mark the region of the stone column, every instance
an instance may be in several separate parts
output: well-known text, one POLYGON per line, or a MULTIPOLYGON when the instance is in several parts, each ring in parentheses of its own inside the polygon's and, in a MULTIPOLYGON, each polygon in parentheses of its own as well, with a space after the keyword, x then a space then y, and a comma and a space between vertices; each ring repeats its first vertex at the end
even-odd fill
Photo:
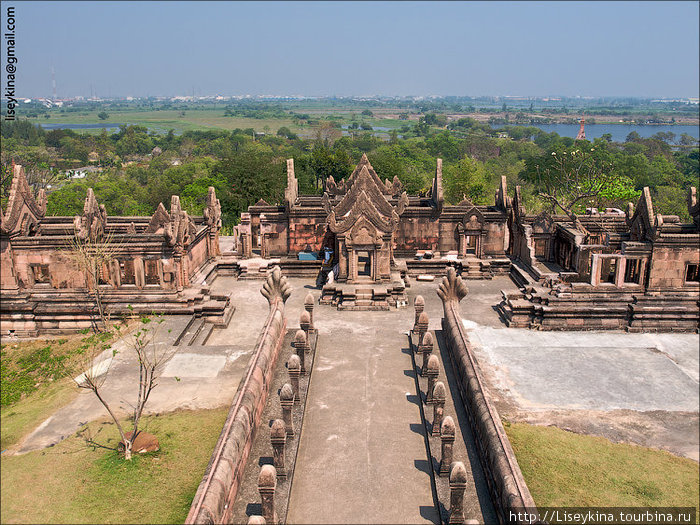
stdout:
POLYGON ((302 375, 306 373, 305 360, 305 353, 308 347, 308 342, 305 331, 300 329, 296 331, 294 342, 295 351, 298 356, 300 360, 301 373, 302 375))
POLYGON ((428 384, 426 394, 426 404, 431 404, 433 401, 433 396, 435 384, 437 380, 439 373, 439 361, 436 355, 431 355, 426 366, 423 375, 428 377, 428 384))
POLYGON ((292 354, 289 359, 287 363, 288 372, 294 396, 294 404, 299 404, 300 400, 299 385, 299 380, 301 372, 301 368, 299 356, 295 354, 292 354))
POLYGON ((421 352, 423 357, 421 371, 421 375, 425 376, 427 365, 429 359, 432 355, 433 347, 433 338, 432 333, 428 331, 423 337, 422 348, 421 352))
POLYGON ((453 444, 455 440, 455 424, 451 416, 446 416, 442 423, 440 432, 441 440, 441 458, 440 463, 439 474, 441 477, 450 473, 450 467, 453 457, 453 444))
POLYGON ((416 329, 418 322, 419 316, 424 310, 424 299, 421 295, 417 295, 414 301, 415 315, 414 326, 414 330, 416 329))
POLYGON ((277 474, 274 466, 267 464, 261 467, 258 479, 258 489, 261 499, 262 514, 266 524, 276 524, 278 520, 275 510, 274 503, 274 497, 277 481, 277 474))
POLYGON ((440 428, 442 421, 446 396, 446 390, 443 382, 439 381, 434 386, 432 398, 433 408, 433 415, 432 436, 440 436, 440 428))
POLYGON ((294 436, 294 430, 292 418, 292 410, 294 402, 294 393, 290 384, 286 383, 282 388, 280 392, 280 402, 283 413, 283 419, 285 424, 286 434, 289 436, 294 436))
POLYGON ((257 515, 253 515, 249 517, 247 524, 250 525, 266 525, 266 521, 265 520, 262 516, 257 515))
POLYGON ((314 299, 313 295, 309 292, 306 296, 304 302, 304 306, 305 310, 309 313, 310 325, 310 329, 312 330, 314 329, 313 318, 314 303, 314 299))
POLYGON ((271 443, 273 450, 273 463, 276 470, 277 478, 286 479, 285 458, 286 430, 284 421, 279 419, 275 419, 272 424, 271 429, 271 443))

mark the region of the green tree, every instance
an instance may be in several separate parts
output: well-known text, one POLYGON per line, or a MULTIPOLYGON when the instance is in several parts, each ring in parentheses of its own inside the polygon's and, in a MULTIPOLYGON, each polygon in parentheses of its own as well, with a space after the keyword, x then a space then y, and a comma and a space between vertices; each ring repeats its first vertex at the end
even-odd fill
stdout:
POLYGON ((533 183, 540 198, 554 209, 558 208, 568 216, 576 228, 588 234, 578 218, 578 213, 588 205, 600 206, 611 201, 617 202, 627 200, 636 194, 631 180, 613 166, 611 153, 606 149, 606 143, 599 139, 592 148, 588 141, 579 141, 577 148, 567 149, 563 148, 527 160, 523 178, 533 183))
POLYGON ((483 205, 488 203, 489 191, 488 192, 490 174, 488 172, 484 164, 475 159, 465 156, 455 165, 447 167, 444 171, 444 178, 445 198, 448 203, 453 204, 457 204, 465 197, 470 200, 473 204, 483 205))
POLYGON ((109 118, 109 114, 105 111, 102 111, 97 114, 97 115, 101 120, 105 120, 109 118))

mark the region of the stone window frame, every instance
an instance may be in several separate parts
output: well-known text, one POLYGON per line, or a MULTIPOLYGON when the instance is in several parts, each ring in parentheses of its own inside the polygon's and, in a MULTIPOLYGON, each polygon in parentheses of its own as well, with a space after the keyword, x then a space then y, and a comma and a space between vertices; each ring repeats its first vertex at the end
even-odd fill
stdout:
POLYGON ((593 253, 591 256, 591 270, 590 285, 597 286, 621 288, 626 287, 643 287, 643 283, 648 270, 646 262, 649 258, 634 256, 630 257, 620 254, 609 254, 593 253), (602 261, 605 259, 617 259, 616 265, 615 276, 613 282, 606 281, 601 280, 602 261), (635 261, 635 264, 640 264, 638 282, 625 282, 625 278, 627 271, 627 261, 635 261), (636 261, 642 261, 637 263, 636 261))
POLYGON ((119 280, 121 288, 137 288, 136 283, 136 263, 134 258, 117 258, 117 261, 119 269, 119 280), (133 275, 134 283, 124 283, 123 273, 123 265, 129 262, 132 264, 133 275))
POLYGON ((47 263, 29 263, 29 277, 31 281, 31 286, 47 287, 51 287, 51 280, 50 265, 47 263), (42 267, 46 268, 45 270, 46 279, 41 281, 36 281, 37 269, 42 267))
POLYGON ((691 262, 686 262, 684 270, 684 285, 700 284, 700 264, 691 262), (694 266, 694 278, 688 279, 689 275, 692 275, 691 272, 694 266))
MULTIPOLYGON (((163 275, 163 269, 162 260, 159 258, 150 258, 144 257, 143 259, 144 275, 144 288, 162 288, 164 280, 163 275), (158 283, 152 284, 147 283, 147 275, 146 268, 149 261, 156 261, 156 270, 158 279, 158 283)), ((135 269, 136 272, 136 266, 135 269)))

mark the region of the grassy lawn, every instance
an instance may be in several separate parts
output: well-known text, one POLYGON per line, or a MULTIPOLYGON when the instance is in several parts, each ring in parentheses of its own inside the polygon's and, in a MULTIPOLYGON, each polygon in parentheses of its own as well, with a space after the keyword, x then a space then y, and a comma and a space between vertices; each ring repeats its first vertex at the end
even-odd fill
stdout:
POLYGON ((3 343, 0 349, 0 421, 1 425, 0 446, 2 451, 14 445, 46 419, 55 411, 71 402, 78 394, 78 389, 69 377, 82 372, 81 366, 85 365, 86 354, 95 344, 99 350, 107 348, 118 336, 115 330, 99 334, 80 334, 68 335, 55 339, 38 339, 3 343), (71 376, 65 375, 68 370, 71 376))
MULTIPOLYGON (((22 455, 2 457, 0 521, 4 523, 183 523, 202 477, 228 412, 228 406, 212 410, 182 411, 156 416, 144 417, 144 430, 156 435, 160 442, 160 451, 135 457, 131 462, 126 462, 110 450, 88 448, 80 438, 73 436, 51 448, 22 455)), ((107 422, 91 423, 93 434, 101 429, 97 440, 114 446, 118 439, 117 427, 107 422)))
POLYGON ((505 428, 523 473, 536 504, 541 507, 582 506, 596 506, 611 507, 634 506, 658 507, 667 506, 699 506, 699 464, 692 460, 678 457, 664 451, 633 445, 612 443, 605 438, 581 435, 561 430, 555 427, 546 427, 517 423, 506 423, 505 428))

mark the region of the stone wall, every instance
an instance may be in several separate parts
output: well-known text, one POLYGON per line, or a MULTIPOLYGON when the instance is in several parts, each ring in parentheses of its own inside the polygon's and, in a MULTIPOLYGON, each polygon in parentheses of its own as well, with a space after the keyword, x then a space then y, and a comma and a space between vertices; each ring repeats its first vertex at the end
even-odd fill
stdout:
POLYGON ((192 524, 226 523, 229 519, 244 470, 260 419, 268 397, 274 369, 286 330, 286 320, 284 316, 284 304, 292 291, 279 267, 275 267, 269 274, 261 292, 268 300, 270 308, 267 320, 252 355, 244 380, 240 383, 222 431, 204 475, 193 500, 186 522, 192 524))
POLYGON ((460 391, 476 440, 480 461, 485 471, 492 501, 502 523, 520 523, 509 519, 510 513, 527 509, 531 511, 535 509, 535 504, 520 470, 519 466, 502 424, 498 413, 485 394, 483 383, 467 334, 458 311, 458 303, 468 292, 461 278, 457 276, 454 268, 449 268, 447 277, 444 277, 438 293, 443 301, 444 315, 442 322, 442 328, 453 367, 457 372, 460 391))
POLYGON ((686 283, 685 279, 686 275, 686 268, 688 264, 700 264, 700 257, 697 246, 677 247, 679 246, 663 246, 655 245, 653 251, 653 256, 651 260, 651 265, 647 290, 651 291, 674 290, 680 290, 684 289, 695 290, 700 290, 697 282, 686 283))

